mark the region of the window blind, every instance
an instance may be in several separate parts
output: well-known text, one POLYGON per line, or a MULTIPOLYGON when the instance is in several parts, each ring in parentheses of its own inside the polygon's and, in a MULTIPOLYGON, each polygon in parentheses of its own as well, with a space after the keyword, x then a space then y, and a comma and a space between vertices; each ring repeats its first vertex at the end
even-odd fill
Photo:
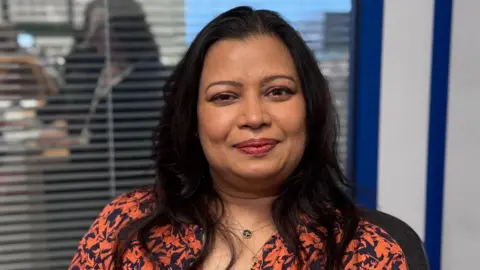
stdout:
POLYGON ((13 49, 0 49, 0 269, 66 269, 80 239, 103 207, 116 196, 141 186, 153 183, 151 152, 151 131, 157 123, 163 103, 161 88, 165 80, 197 32, 216 15, 237 5, 244 4, 278 11, 298 29, 318 58, 321 67, 329 81, 339 113, 341 128, 339 152, 342 162, 346 162, 346 148, 348 109, 348 57, 350 14, 350 0, 323 1, 303 0, 301 4, 290 1, 162 0, 3 0, 0 45, 14 44, 13 49), (102 27, 107 27, 109 31, 101 31, 102 27))

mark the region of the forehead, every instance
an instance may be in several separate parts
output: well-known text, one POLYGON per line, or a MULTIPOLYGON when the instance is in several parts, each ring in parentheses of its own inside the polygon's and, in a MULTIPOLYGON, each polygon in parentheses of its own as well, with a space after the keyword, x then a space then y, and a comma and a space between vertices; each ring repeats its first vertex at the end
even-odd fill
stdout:
POLYGON ((236 79, 231 77, 248 78, 252 78, 264 75, 271 75, 271 73, 286 73, 296 77, 296 70, 294 61, 286 45, 278 38, 268 35, 251 36, 245 39, 232 39, 222 40, 216 43, 211 47, 206 56, 202 73, 203 78, 211 78, 226 77, 236 79))
POLYGON ((93 8, 92 13, 92 15, 97 16, 103 16, 105 13, 105 8, 101 6, 96 6, 98 7, 93 8))
POLYGON ((90 21, 95 20, 100 20, 105 18, 106 11, 104 7, 100 6, 97 6, 93 8, 90 14, 90 21))

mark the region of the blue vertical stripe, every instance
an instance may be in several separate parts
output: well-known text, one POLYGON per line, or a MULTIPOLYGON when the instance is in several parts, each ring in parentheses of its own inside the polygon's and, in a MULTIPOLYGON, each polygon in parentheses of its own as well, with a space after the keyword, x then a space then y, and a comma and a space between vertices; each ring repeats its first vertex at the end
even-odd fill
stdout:
POLYGON ((348 119, 347 123, 348 127, 347 134, 347 166, 346 170, 348 179, 354 180, 355 176, 355 129, 356 115, 355 111, 356 97, 355 93, 356 81, 356 59, 358 43, 358 28, 357 30, 359 16, 358 15, 358 10, 357 1, 352 0, 352 7, 350 15, 351 16, 350 33, 350 49, 349 53, 350 59, 349 68, 350 80, 349 78, 348 105, 348 119))
POLYGON ((431 269, 441 269, 441 254, 442 232, 443 208, 444 177, 445 151, 447 118, 449 63, 452 15, 452 0, 435 0, 432 59, 431 84, 430 120, 429 127, 428 154, 427 183, 425 245, 429 258, 431 269))
POLYGON ((382 35, 383 17, 383 1, 362 1, 356 0, 354 6, 356 13, 356 43, 355 54, 352 58, 353 71, 352 75, 353 83, 350 94, 354 101, 350 113, 351 117, 350 122, 354 124, 350 150, 349 156, 354 158, 349 169, 353 171, 353 179, 355 183, 355 199, 359 206, 376 209, 377 201, 378 141, 379 123, 380 86, 381 74, 382 35))

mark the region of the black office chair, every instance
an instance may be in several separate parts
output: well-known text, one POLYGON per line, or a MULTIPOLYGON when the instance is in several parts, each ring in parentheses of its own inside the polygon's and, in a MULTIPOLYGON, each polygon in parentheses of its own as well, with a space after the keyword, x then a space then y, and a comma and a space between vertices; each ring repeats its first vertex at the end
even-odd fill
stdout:
POLYGON ((422 240, 419 237, 411 227, 399 219, 383 212, 375 210, 361 209, 360 212, 365 220, 381 227, 393 237, 404 251, 409 269, 410 270, 429 270, 428 260, 422 240))

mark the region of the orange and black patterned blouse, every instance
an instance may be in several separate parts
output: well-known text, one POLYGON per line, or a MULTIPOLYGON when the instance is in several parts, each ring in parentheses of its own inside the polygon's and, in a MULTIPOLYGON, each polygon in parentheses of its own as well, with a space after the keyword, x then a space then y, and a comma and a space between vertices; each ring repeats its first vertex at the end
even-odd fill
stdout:
MULTIPOLYGON (((132 192, 119 197, 107 205, 80 242, 78 249, 71 263, 70 270, 85 269, 114 269, 112 254, 116 237, 121 228, 131 221, 149 214, 154 204, 154 195, 152 190, 145 189, 132 192)), ((349 246, 344 258, 344 269, 397 269, 402 270, 407 269, 405 257, 399 245, 381 228, 365 221, 361 221, 357 234, 349 246)), ((156 265, 163 265, 162 269, 180 270, 186 268, 192 264, 202 249, 202 229, 196 225, 187 225, 180 227, 175 227, 169 225, 153 229, 148 238, 148 244, 157 260, 156 265)), ((279 234, 275 234, 264 246, 257 262, 253 265, 252 270, 268 269, 273 270, 295 270, 295 257, 283 241, 279 234)), ((306 269, 324 269, 326 235, 320 235, 309 230, 307 225, 298 224, 300 239, 303 244, 306 269)), ((129 248, 123 255, 121 269, 154 269, 153 265, 135 237, 129 244, 129 248)))

